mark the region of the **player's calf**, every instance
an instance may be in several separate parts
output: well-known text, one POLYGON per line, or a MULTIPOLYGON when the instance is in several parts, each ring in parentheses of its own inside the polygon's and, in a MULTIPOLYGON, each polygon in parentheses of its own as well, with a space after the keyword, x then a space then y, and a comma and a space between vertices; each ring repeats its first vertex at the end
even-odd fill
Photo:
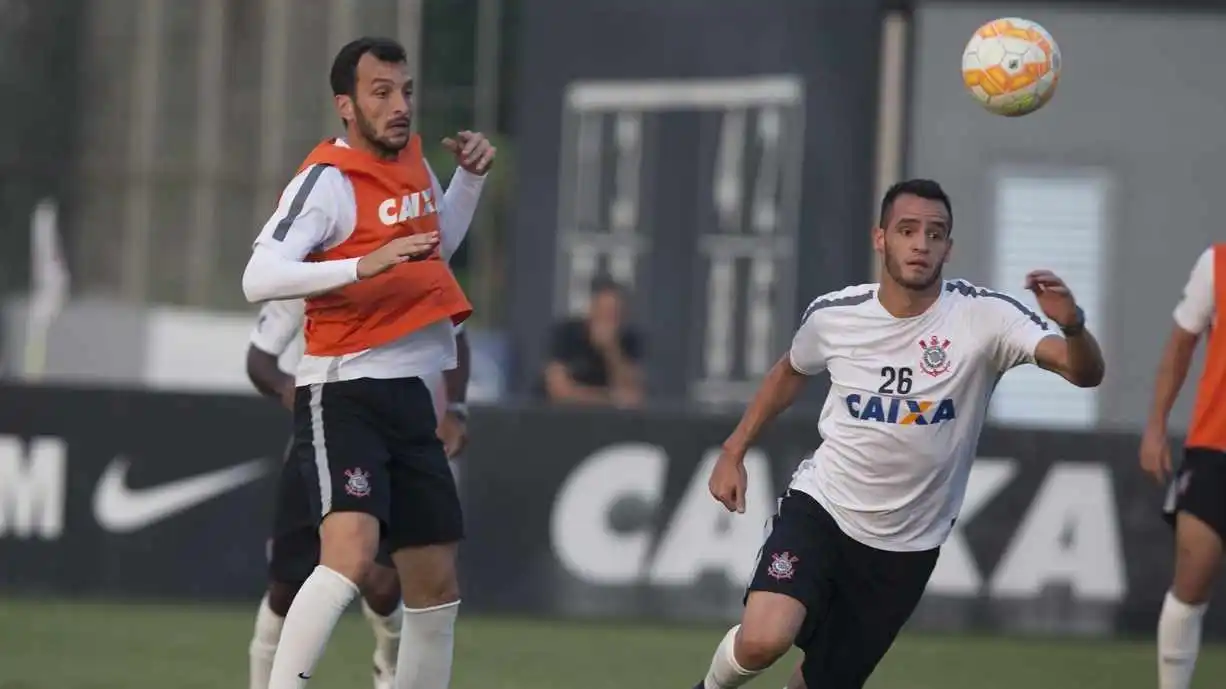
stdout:
POLYGON ((1207 608, 1212 589, 1220 568, 1223 552, 1222 540, 1212 526, 1188 512, 1182 511, 1177 515, 1175 576, 1171 590, 1167 594, 1160 614, 1158 630, 1159 666, 1159 689, 1186 689, 1190 686, 1200 648, 1203 617, 1207 608))
POLYGON ((266 592, 260 603, 249 648, 249 689, 268 689, 276 650, 278 646, 287 613, 302 582, 290 582, 270 581, 266 592))
POLYGON ((280 618, 285 617, 303 582, 285 582, 271 581, 266 592, 266 598, 267 606, 274 615, 280 618))
POLYGON ((402 548, 392 555, 400 576, 402 594, 405 603, 395 685, 396 689, 445 689, 449 685, 454 647, 454 629, 460 601, 456 564, 457 543, 402 548))
POLYGON ((363 601, 375 614, 386 617, 401 608, 402 599, 398 575, 395 568, 376 564, 369 569, 361 587, 363 601))
POLYGON ((320 528, 321 552, 320 563, 302 585, 288 612, 272 668, 269 689, 299 689, 311 675, 339 618, 358 593, 357 583, 364 580, 376 554, 380 531, 378 520, 372 515, 359 512, 332 512, 325 517, 320 528))
POLYGON ((375 639, 375 648, 373 656, 374 689, 391 689, 396 670, 403 616, 399 584, 396 569, 376 563, 370 570, 362 586, 362 613, 371 626, 375 639))
POLYGON ((274 598, 271 589, 261 600, 255 622, 252 639, 249 645, 249 689, 267 689, 276 651, 283 627, 285 614, 293 597, 286 601, 283 609, 277 610, 274 606, 274 598))

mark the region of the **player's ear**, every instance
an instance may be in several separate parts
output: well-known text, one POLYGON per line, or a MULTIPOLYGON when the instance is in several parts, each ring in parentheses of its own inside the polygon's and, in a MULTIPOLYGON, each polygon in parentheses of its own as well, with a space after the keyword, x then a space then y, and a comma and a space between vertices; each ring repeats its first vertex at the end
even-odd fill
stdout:
POLYGON ((350 96, 342 94, 334 96, 334 103, 337 111, 341 118, 346 121, 354 121, 354 107, 353 100, 350 96))
POLYGON ((954 247, 954 241, 951 237, 949 240, 948 238, 947 248, 946 252, 942 260, 942 264, 947 263, 949 259, 952 254, 954 247))
POLYGON ((875 227, 872 231, 872 239, 874 250, 880 254, 884 254, 885 246, 885 230, 880 227, 875 227))

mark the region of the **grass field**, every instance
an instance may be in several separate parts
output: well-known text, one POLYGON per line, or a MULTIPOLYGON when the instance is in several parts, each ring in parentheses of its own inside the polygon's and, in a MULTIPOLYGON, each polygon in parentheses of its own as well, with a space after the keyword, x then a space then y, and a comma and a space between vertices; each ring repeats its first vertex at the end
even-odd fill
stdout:
MULTIPOLYGON (((253 611, 252 607, 136 605, 0 600, 0 689, 245 689, 246 651, 253 611)), ((703 672, 723 629, 583 624, 463 617, 458 630, 454 689, 690 689, 703 672)), ((873 689, 1151 689, 1156 685, 1152 645, 1145 643, 1100 643, 909 635, 899 641, 868 686, 873 689)), ((347 615, 310 686, 327 689, 368 689, 371 636, 359 614, 347 615)), ((1203 652, 1195 687, 1226 687, 1226 647, 1213 647, 1203 652)), ((786 664, 750 686, 780 689, 795 658, 789 657, 786 664)))

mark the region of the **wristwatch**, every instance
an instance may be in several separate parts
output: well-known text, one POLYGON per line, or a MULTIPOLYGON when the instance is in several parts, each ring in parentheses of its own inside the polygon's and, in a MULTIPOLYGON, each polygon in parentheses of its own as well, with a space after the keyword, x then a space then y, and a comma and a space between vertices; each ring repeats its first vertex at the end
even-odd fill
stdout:
POLYGON ((468 405, 462 402, 454 402, 448 404, 446 408, 447 413, 455 416, 464 422, 467 422, 469 414, 468 405))
POLYGON ((1065 337, 1071 337, 1079 335, 1083 333, 1085 329, 1085 315, 1083 310, 1078 306, 1076 310, 1077 317, 1075 323, 1065 326, 1061 326, 1061 331, 1065 337))

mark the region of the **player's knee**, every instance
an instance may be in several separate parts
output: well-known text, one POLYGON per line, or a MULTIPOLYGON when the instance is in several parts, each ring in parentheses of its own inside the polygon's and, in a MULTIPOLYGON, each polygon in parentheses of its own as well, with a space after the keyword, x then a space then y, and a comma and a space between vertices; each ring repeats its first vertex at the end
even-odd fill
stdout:
POLYGON ((279 617, 285 617, 300 587, 302 582, 275 582, 270 582, 267 593, 269 608, 279 617))
POLYGON ((354 512, 330 513, 324 520, 320 528, 321 550, 320 564, 340 574, 355 583, 364 582, 367 578, 377 551, 380 529, 378 520, 369 514, 354 512))
POLYGON ((385 616, 390 615, 401 603, 400 585, 397 576, 396 570, 385 566, 375 565, 369 571, 362 587, 362 594, 370 608, 379 614, 385 616))
POLYGON ((404 602, 410 608, 428 608, 453 602, 461 598, 456 567, 454 546, 409 547, 394 554, 397 569, 401 574, 401 585, 404 602))
POLYGON ((736 640, 734 654, 739 665, 747 670, 759 670, 770 666, 788 652, 794 640, 786 630, 766 625, 751 625, 746 627, 743 623, 736 640))
POLYGON ((411 581, 405 582, 403 595, 406 606, 419 609, 432 607, 454 602, 460 598, 460 588, 454 570, 450 571, 420 572, 415 575, 410 573, 411 581))

